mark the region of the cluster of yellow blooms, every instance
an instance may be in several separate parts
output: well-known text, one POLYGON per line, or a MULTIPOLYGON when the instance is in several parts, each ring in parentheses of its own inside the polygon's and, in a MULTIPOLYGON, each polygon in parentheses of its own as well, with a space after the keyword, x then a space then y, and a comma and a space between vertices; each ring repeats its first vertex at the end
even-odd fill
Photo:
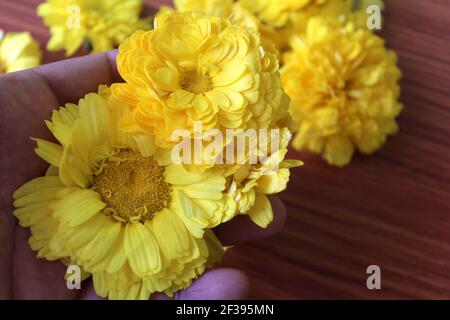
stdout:
POLYGON ((371 154, 383 145, 389 135, 396 133, 397 129, 396 118, 402 110, 402 105, 399 101, 400 90, 399 83, 401 73, 397 66, 397 60, 395 52, 385 49, 384 41, 367 27, 368 8, 374 5, 381 9, 384 3, 380 0, 261 0, 215 1, 175 0, 178 10, 201 10, 213 15, 231 15, 234 19, 244 21, 258 29, 265 41, 272 43, 279 49, 282 63, 281 76, 283 87, 291 99, 290 112, 296 124, 296 136, 292 145, 299 150, 308 150, 322 155, 329 164, 343 167, 349 163, 356 149, 365 154, 371 154))
MULTIPOLYGON (((347 165, 356 149, 368 155, 380 148, 387 138, 397 130, 396 117, 401 111, 399 80, 401 75, 395 53, 386 49, 384 41, 366 27, 366 7, 375 4, 382 8, 381 0, 175 0, 176 9, 162 8, 155 18, 153 30, 147 31, 146 23, 140 19, 141 1, 48 0, 37 10, 51 30, 50 50, 64 49, 71 55, 87 40, 96 52, 108 50, 120 44, 117 65, 124 82, 100 87, 98 92, 88 94, 76 104, 68 104, 55 111, 47 125, 59 143, 37 139, 36 153, 50 165, 46 175, 26 183, 14 193, 15 214, 22 226, 31 228, 30 246, 43 258, 81 266, 86 277, 91 275, 97 295, 114 299, 148 299, 153 292, 163 292, 170 296, 176 291, 185 288, 208 268, 221 259, 224 251, 211 229, 243 213, 263 229, 272 222, 273 214, 268 195, 279 193, 287 187, 291 168, 302 165, 300 161, 284 159, 293 131, 297 131, 293 144, 296 149, 306 149, 322 155, 328 163, 339 166, 347 165), (201 164, 175 162, 173 155, 179 141, 172 134, 180 128, 190 135, 189 146, 206 144, 204 135, 197 136, 196 125, 200 121, 202 128, 224 134, 229 130, 278 130, 280 139, 271 138, 244 152, 241 163, 212 162, 225 155, 230 145, 234 148, 235 138, 226 138, 213 155, 201 149, 201 164), (250 162, 253 153, 264 156, 250 162)), ((23 34, 20 46, 11 47, 9 35, 0 42, 0 72, 17 70, 37 64, 36 44, 23 34), (15 52, 13 59, 4 52, 15 52)))
MULTIPOLYGON (((140 19, 142 8, 142 0, 48 0, 38 5, 37 14, 44 19, 44 24, 50 28, 51 37, 47 45, 47 50, 52 51, 65 50, 67 56, 71 56, 84 45, 92 53, 104 52, 116 48, 128 37, 137 30, 150 30, 150 19, 140 19)), ((39 45, 28 32, 6 34, 0 29, 0 74, 18 71, 35 67, 40 65, 42 56, 39 45)))
POLYGON ((302 164, 298 161, 284 159, 291 136, 289 126, 292 122, 288 112, 289 100, 282 89, 276 52, 273 48, 264 46, 257 31, 224 18, 214 17, 198 12, 169 12, 156 18, 154 31, 137 31, 121 45, 117 61, 119 71, 126 83, 100 87, 98 92, 86 95, 77 105, 69 104, 54 112, 47 125, 59 144, 37 139, 36 153, 51 165, 46 175, 28 182, 14 193, 15 214, 22 226, 31 228, 30 244, 40 257, 50 260, 60 260, 81 266, 87 276, 91 273, 97 295, 113 299, 147 299, 154 292, 164 292, 169 295, 185 287, 223 256, 223 248, 211 229, 241 214, 246 214, 259 226, 265 228, 274 218, 268 195, 285 190, 289 177, 289 169, 302 164), (212 164, 208 166, 187 165, 173 161, 172 153, 174 146, 169 134, 180 127, 192 133, 192 123, 200 120, 205 129, 278 129, 280 133, 279 146, 255 163, 212 164))

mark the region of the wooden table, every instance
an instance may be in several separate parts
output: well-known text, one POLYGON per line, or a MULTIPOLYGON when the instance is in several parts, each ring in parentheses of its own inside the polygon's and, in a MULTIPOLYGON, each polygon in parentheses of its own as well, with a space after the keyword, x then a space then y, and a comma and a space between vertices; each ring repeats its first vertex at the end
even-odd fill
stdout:
MULTIPOLYGON (((342 169, 329 167, 319 158, 306 154, 289 154, 305 161, 305 166, 293 172, 289 189, 281 195, 288 207, 289 218, 285 230, 275 237, 235 248, 225 258, 224 265, 241 268, 251 277, 251 297, 258 299, 307 299, 436 298, 450 298, 450 33, 450 2, 446 0, 386 0, 385 26, 383 33, 387 40, 388 46, 398 51, 403 72, 403 101, 406 107, 400 119, 401 133, 390 140, 384 149, 371 158, 357 156, 349 167, 342 169), (366 268, 370 265, 379 265, 382 273, 382 289, 371 291, 366 288, 366 268)), ((39 0, 0 0, 0 27, 9 31, 29 30, 44 44, 48 38, 48 32, 34 12, 39 0)), ((45 62, 61 59, 63 54, 45 54, 45 62)), ((152 0, 153 4, 164 1, 152 0)))

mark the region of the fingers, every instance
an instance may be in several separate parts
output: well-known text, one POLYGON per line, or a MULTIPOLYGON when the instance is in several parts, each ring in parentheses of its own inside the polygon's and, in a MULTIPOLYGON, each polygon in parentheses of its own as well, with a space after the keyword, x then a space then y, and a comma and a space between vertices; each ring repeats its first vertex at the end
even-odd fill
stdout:
POLYGON ((249 281, 246 275, 239 270, 223 268, 221 269, 214 269, 207 272, 193 283, 190 287, 175 294, 175 299, 180 300, 240 300, 248 297, 249 289, 249 281))
POLYGON ((83 285, 81 293, 79 297, 79 299, 84 300, 104 300, 106 299, 96 295, 93 282, 92 277, 82 283, 84 284, 83 285))
MULTIPOLYGON (((222 268, 220 269, 214 269, 207 272, 193 282, 191 286, 183 290, 176 292, 173 298, 170 298, 166 295, 162 293, 156 293, 151 296, 151 300, 169 300, 173 299, 178 300, 236 300, 247 299, 249 292, 249 281, 246 275, 242 272, 238 270, 227 268, 222 268)), ((104 299, 96 295, 92 281, 89 280, 84 282, 85 286, 80 296, 81 299, 86 300, 104 300, 104 299)))
POLYGON ((115 58, 117 54, 117 50, 110 52, 65 60, 58 62, 49 64, 30 70, 23 73, 33 73, 37 74, 45 80, 61 105, 70 102, 76 103, 81 98, 88 93, 97 91, 99 84, 109 85, 116 82, 120 82, 121 78, 117 70, 115 58))
MULTIPOLYGON (((192 285, 186 289, 180 291, 175 294, 173 299, 178 300, 236 300, 247 299, 249 292, 249 280, 245 274, 238 270, 226 268, 219 269, 214 269, 207 272, 198 279, 192 283, 192 285)), ((152 295, 152 299, 159 300, 166 300, 171 299, 163 294, 152 295)))
POLYGON ((224 246, 234 245, 255 240, 266 238, 274 235, 280 231, 284 226, 286 219, 286 209, 282 201, 278 197, 273 196, 269 197, 272 204, 272 208, 274 216, 273 222, 265 229, 261 228, 251 221, 247 215, 238 216, 231 221, 221 225, 214 229, 215 234, 221 241, 224 246))

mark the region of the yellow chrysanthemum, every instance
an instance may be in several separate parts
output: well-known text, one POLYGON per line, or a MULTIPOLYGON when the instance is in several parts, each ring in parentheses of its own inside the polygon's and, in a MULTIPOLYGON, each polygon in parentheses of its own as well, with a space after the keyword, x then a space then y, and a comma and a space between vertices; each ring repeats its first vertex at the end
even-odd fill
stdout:
POLYGON ((367 30, 355 27, 353 23, 337 23, 330 24, 319 18, 313 18, 308 24, 306 34, 292 43, 293 51, 286 55, 286 63, 282 71, 282 79, 285 88, 292 100, 291 112, 298 125, 298 132, 294 141, 294 147, 298 149, 307 149, 320 154, 331 164, 344 167, 350 161, 355 148, 366 154, 372 153, 381 147, 388 135, 394 134, 397 130, 396 118, 402 108, 402 104, 398 101, 400 92, 399 81, 401 73, 396 64, 397 60, 395 52, 386 49, 383 39, 367 30))
POLYGON ((52 36, 47 45, 47 50, 54 51, 64 49, 69 56, 82 46, 85 41, 91 46, 94 53, 107 51, 112 49, 117 46, 136 30, 145 29, 149 29, 149 22, 138 19, 143 5, 141 0, 48 0, 37 7, 37 14, 43 18, 45 24, 50 28, 52 36))
POLYGON ((289 34, 290 36, 305 32, 308 21, 312 18, 317 17, 324 19, 339 19, 341 20, 348 19, 353 7, 353 0, 326 0, 324 1, 316 2, 298 11, 290 13, 288 23, 285 27, 285 34, 289 34))
POLYGON ((352 21, 359 27, 366 28, 367 10, 368 5, 377 5, 383 8, 383 0, 238 0, 237 4, 249 11, 260 21, 259 28, 262 34, 276 45, 279 50, 284 51, 289 48, 289 42, 291 38, 303 33, 309 20, 314 17, 320 17, 323 19, 336 19, 352 21))
POLYGON ((138 31, 121 45, 117 61, 118 69, 126 83, 113 85, 113 92, 117 97, 131 106, 132 111, 121 123, 121 128, 129 133, 144 132, 155 137, 155 141, 158 146, 169 147, 176 143, 171 137, 174 130, 182 128, 192 133, 195 121, 201 121, 204 130, 212 129, 263 128, 286 126, 289 122, 288 105, 289 101, 281 86, 276 51, 271 46, 263 47, 258 33, 253 29, 234 24, 229 20, 206 15, 200 12, 171 12, 157 16, 155 22, 155 29, 147 32, 138 31))
POLYGON ((0 30, 0 74, 24 70, 35 67, 40 65, 42 56, 39 45, 28 32, 12 33, 6 33, 0 30))
POLYGON ((280 142, 279 147, 267 156, 266 159, 255 165, 248 164, 240 166, 230 170, 231 174, 228 179, 227 195, 236 201, 238 212, 247 214, 251 218, 253 222, 263 228, 265 228, 273 221, 273 214, 270 202, 266 195, 272 195, 283 191, 286 189, 290 174, 289 168, 301 166, 303 163, 297 160, 285 160, 288 145, 291 139, 292 135, 287 128, 283 128, 280 133, 280 142))
POLYGON ((384 4, 382 0, 326 0, 319 3, 305 7, 304 10, 300 10, 290 15, 289 24, 284 29, 284 33, 288 35, 288 39, 293 36, 297 35, 306 31, 306 27, 309 19, 316 17, 333 20, 338 19, 341 21, 351 21, 358 27, 367 29, 367 20, 369 16, 367 10, 369 6, 375 5, 382 9, 384 8, 384 4))
POLYGON ((289 21, 291 15, 303 10, 308 9, 313 6, 320 6, 330 0, 255 0, 239 0, 239 3, 244 7, 254 12, 259 19, 265 23, 276 28, 284 27, 289 21))
POLYGON ((174 0, 174 4, 177 10, 182 11, 204 11, 206 14, 210 15, 224 18, 228 18, 232 14, 233 10, 234 0, 174 0))
MULTIPOLYGON (((178 11, 201 11, 209 15, 215 16, 227 19, 231 19, 233 23, 252 28, 258 30, 262 38, 265 43, 270 43, 278 48, 279 48, 287 41, 282 39, 278 30, 271 26, 266 24, 257 17, 254 10, 249 10, 239 3, 232 0, 178 0, 174 2, 175 6, 178 11)), ((165 14, 169 8, 166 7, 162 7, 158 14, 165 14)))
POLYGON ((155 148, 151 138, 146 135, 135 135, 131 137, 118 130, 117 122, 129 109, 109 95, 108 90, 103 90, 98 94, 89 94, 76 105, 69 104, 55 112, 47 125, 60 144, 53 143, 37 139, 36 153, 51 165, 46 175, 26 183, 14 193, 14 212, 22 227, 31 227, 30 247, 38 252, 38 256, 50 260, 64 259, 80 266, 87 272, 92 273, 95 289, 98 295, 115 299, 148 299, 152 292, 164 292, 170 295, 174 292, 187 286, 208 267, 223 255, 222 247, 211 231, 202 229, 201 222, 215 222, 211 215, 223 211, 226 180, 221 169, 213 169, 199 173, 187 173, 181 165, 172 164, 166 151, 155 148))

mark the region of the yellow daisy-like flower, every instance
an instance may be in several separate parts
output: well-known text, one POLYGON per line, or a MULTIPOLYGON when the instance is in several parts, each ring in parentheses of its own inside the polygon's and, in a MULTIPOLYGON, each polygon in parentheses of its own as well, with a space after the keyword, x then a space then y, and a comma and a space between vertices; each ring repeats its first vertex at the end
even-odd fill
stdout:
POLYGON ((100 94, 89 94, 76 105, 69 104, 53 113, 52 120, 46 123, 59 144, 37 139, 36 153, 51 165, 46 175, 26 183, 14 193, 14 213, 22 226, 31 228, 30 247, 38 252, 38 256, 50 260, 62 259, 78 265, 93 275, 94 286, 98 295, 115 299, 148 299, 152 292, 164 292, 171 295, 176 291, 185 287, 222 256, 222 247, 211 231, 204 231, 199 223, 222 209, 226 179, 219 168, 199 173, 187 173, 181 165, 172 164, 165 150, 156 149, 149 135, 143 135, 130 137, 117 129, 117 122, 129 109, 109 95, 109 90, 101 90, 100 94))
POLYGON ((298 125, 298 131, 294 141, 294 147, 298 149, 307 149, 320 154, 331 164, 341 166, 348 164, 356 148, 364 154, 371 154, 382 146, 389 135, 396 133, 397 129, 396 118, 402 109, 402 104, 398 101, 400 93, 399 81, 402 74, 396 64, 397 60, 395 52, 386 49, 382 39, 368 30, 355 27, 353 23, 329 23, 322 19, 314 18, 309 21, 305 35, 296 39, 292 44, 294 50, 286 55, 282 75, 284 87, 292 99, 291 112, 298 125))
POLYGON ((85 41, 91 46, 94 53, 102 52, 110 50, 117 46, 136 30, 144 29, 146 30, 150 28, 149 22, 139 19, 142 7, 142 0, 48 0, 37 7, 37 12, 39 16, 43 18, 45 24, 50 28, 52 36, 48 43, 47 47, 48 51, 65 50, 68 56, 72 55, 82 46, 85 41))
POLYGON ((38 43, 28 32, 10 33, 6 33, 2 30, 0 30, 0 74, 19 71, 39 66, 41 62, 42 54, 38 43))
POLYGON ((155 29, 147 32, 138 31, 121 45, 117 60, 118 70, 127 83, 114 85, 112 89, 114 95, 131 106, 132 112, 123 119, 120 127, 128 133, 144 132, 155 137, 157 146, 170 147, 177 142, 170 137, 175 129, 185 129, 192 133, 195 121, 201 121, 204 130, 215 128, 220 130, 242 128, 263 128, 283 126, 289 123, 288 105, 289 101, 281 86, 276 50, 270 46, 263 46, 259 35, 254 29, 243 27, 226 19, 210 16, 200 12, 170 12, 158 16, 155 21, 155 29))

